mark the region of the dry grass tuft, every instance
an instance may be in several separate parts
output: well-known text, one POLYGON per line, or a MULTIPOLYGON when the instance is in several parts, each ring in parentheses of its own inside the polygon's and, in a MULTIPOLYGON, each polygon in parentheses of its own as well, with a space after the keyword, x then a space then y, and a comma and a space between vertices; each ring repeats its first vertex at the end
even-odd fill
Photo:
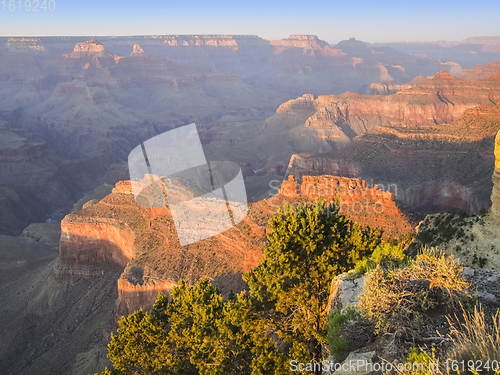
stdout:
POLYGON ((475 308, 473 313, 464 312, 464 321, 460 326, 452 325, 451 319, 447 319, 452 327, 451 335, 453 344, 446 356, 453 360, 477 363, 476 361, 480 361, 484 364, 488 362, 496 361, 497 367, 495 372, 495 368, 485 369, 487 368, 477 369, 480 374, 500 374, 499 366, 500 358, 500 310, 497 310, 496 314, 492 316, 492 324, 487 324, 484 313, 481 307, 475 308))
POLYGON ((447 317, 452 330, 450 334, 451 344, 446 353, 439 358, 436 355, 434 348, 427 352, 417 348, 412 348, 404 363, 411 364, 407 370, 398 369, 395 365, 393 373, 400 375, 448 375, 453 374, 492 375, 500 375, 500 309, 493 315, 492 324, 487 324, 482 307, 476 308, 472 314, 463 310, 463 324, 454 324, 459 319, 455 314, 454 319, 447 317), (433 368, 428 367, 430 363, 434 364, 433 368))
POLYGON ((425 249, 417 257, 411 266, 388 271, 377 267, 371 274, 365 285, 366 292, 360 297, 360 307, 362 314, 375 323, 376 333, 394 332, 405 335, 413 333, 423 327, 423 315, 427 310, 439 307, 444 307, 451 311, 466 301, 470 296, 468 289, 469 285, 464 278, 460 266, 453 259, 442 254, 436 254, 433 250, 425 249))

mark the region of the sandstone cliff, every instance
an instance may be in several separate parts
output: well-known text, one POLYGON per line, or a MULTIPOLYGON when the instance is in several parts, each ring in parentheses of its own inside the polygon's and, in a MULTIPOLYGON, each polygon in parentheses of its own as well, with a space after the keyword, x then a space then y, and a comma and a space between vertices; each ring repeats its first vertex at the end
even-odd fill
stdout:
POLYGON ((257 265, 263 255, 262 248, 265 241, 267 219, 287 203, 294 205, 320 198, 332 202, 337 195, 341 197, 341 212, 349 215, 352 220, 371 227, 383 229, 386 235, 397 237, 411 230, 411 225, 394 203, 392 193, 379 190, 376 186, 369 188, 364 181, 331 176, 305 177, 301 187, 291 178, 283 183, 277 196, 251 204, 248 216, 236 226, 211 238, 181 247, 178 241, 169 209, 146 209, 136 205, 129 180, 117 183, 112 193, 97 203, 85 205, 83 209, 65 217, 61 224, 60 255, 60 265, 57 269, 57 277, 62 278, 70 276, 93 277, 102 265, 116 263, 125 269, 118 281, 118 300, 115 312, 116 316, 130 313, 140 308, 150 308, 160 290, 166 293, 181 279, 193 283, 203 277, 207 277, 225 293, 242 290, 245 286, 241 278, 242 273, 257 265))
POLYGON ((75 59, 88 56, 101 57, 105 55, 105 46, 92 39, 76 44, 73 51, 69 54, 63 55, 67 58, 75 59))
POLYGON ((422 126, 418 128, 400 127, 385 128, 379 127, 364 135, 357 137, 343 149, 317 155, 311 154, 297 154, 292 156, 287 171, 287 175, 292 175, 301 182, 302 176, 330 174, 376 181, 380 185, 397 185, 395 199, 411 211, 426 213, 450 210, 462 210, 470 214, 477 214, 481 209, 490 207, 491 184, 491 171, 494 164, 493 151, 493 138, 500 128, 500 110, 498 106, 487 105, 476 107, 466 110, 461 118, 449 124, 422 126))
POLYGON ((131 56, 144 56, 145 54, 144 50, 142 48, 139 44, 135 43, 133 47, 133 53, 132 51, 131 56))
POLYGON ((300 180, 303 176, 330 173, 367 180, 385 187, 392 186, 395 200, 406 209, 418 214, 452 210, 461 210, 471 214, 477 214, 481 209, 489 206, 489 190, 491 185, 489 175, 490 155, 484 148, 489 141, 463 145, 456 144, 445 147, 439 142, 417 140, 404 142, 397 138, 389 138, 376 135, 365 136, 361 139, 357 140, 343 150, 317 155, 294 155, 288 168, 287 175, 293 175, 300 180), (473 167, 476 174, 472 175, 464 173, 473 167))
POLYGON ((495 161, 494 170, 492 178, 493 183, 493 187, 491 195, 491 199, 492 205, 490 210, 493 216, 500 218, 500 129, 496 136, 495 141, 495 149, 494 147, 495 161))
POLYGON ((58 271, 60 278, 66 275, 91 276, 95 266, 107 263, 117 263, 126 269, 118 282, 119 297, 117 314, 127 314, 141 307, 150 308, 160 290, 168 294, 169 289, 181 278, 191 283, 199 279, 203 276, 207 276, 226 293, 242 289, 241 273, 258 264, 262 254, 261 246, 264 239, 264 223, 254 224, 251 216, 235 228, 201 242, 181 247, 178 242, 169 209, 146 209, 136 205, 129 181, 117 183, 113 193, 99 202, 67 216, 63 221, 60 245, 60 259, 63 265, 58 271))
MULTIPOLYGON (((489 173, 493 169, 492 179, 493 185, 491 189, 491 207, 476 216, 468 217, 451 213, 440 213, 426 216, 417 227, 417 237, 409 250, 414 251, 418 249, 423 245, 430 246, 453 254, 461 263, 475 267, 500 269, 500 238, 498 230, 500 223, 500 129, 493 144, 489 144, 487 148, 494 149, 494 162, 490 164, 489 173)), ((497 303, 496 297, 493 302, 497 303)))
MULTIPOLYGON (((359 121, 369 124, 371 119, 373 123, 392 125, 399 125, 412 126, 430 124, 448 123, 459 118, 466 109, 479 105, 496 104, 500 97, 500 77, 492 77, 491 80, 477 82, 470 84, 452 77, 449 73, 442 72, 426 83, 419 84, 401 92, 385 97, 372 98, 360 96, 349 97, 347 94, 339 104, 331 104, 331 110, 339 108, 342 113, 342 117, 336 117, 342 120, 355 123, 359 121), (343 112, 340 103, 348 107, 343 112)), ((365 125, 366 129, 375 125, 365 125)))
POLYGON ((328 56, 345 56, 346 54, 340 49, 330 47, 328 43, 324 41, 319 39, 316 35, 290 35, 290 37, 286 39, 276 40, 271 41, 271 45, 278 47, 274 54, 281 54, 285 49, 292 48, 299 48, 304 50, 304 53, 314 53, 315 50, 319 52, 320 54, 328 56))
POLYGON ((427 82, 429 78, 420 75, 416 77, 410 81, 406 83, 382 82, 377 82, 371 83, 366 92, 367 95, 390 95, 396 93, 400 91, 407 90, 417 84, 422 84, 427 82))
POLYGON ((472 68, 463 70, 456 77, 464 80, 471 81, 482 79, 484 79, 493 74, 500 73, 500 62, 490 62, 485 65, 479 64, 472 68))
POLYGON ((414 85, 388 96, 345 93, 337 96, 333 95, 320 96, 315 98, 311 95, 305 95, 300 98, 289 101, 278 107, 277 113, 309 114, 315 111, 305 122, 306 127, 326 129, 335 129, 339 134, 339 144, 345 143, 356 136, 367 132, 377 127, 391 127, 414 128, 450 123, 460 118, 466 110, 479 105, 497 104, 500 98, 500 75, 490 75, 487 79, 470 82, 454 78, 449 73, 442 71, 424 83, 414 85))
POLYGON ((354 178, 323 175, 318 177, 306 176, 302 177, 302 184, 297 183, 293 176, 289 176, 288 180, 284 181, 280 189, 280 194, 287 198, 291 198, 296 201, 304 200, 311 202, 317 199, 322 199, 329 202, 333 202, 337 196, 340 200, 339 208, 342 213, 350 216, 352 220, 364 226, 384 229, 384 233, 390 237, 397 237, 411 231, 412 227, 408 220, 395 204, 394 196, 389 187, 385 190, 380 190, 378 185, 369 186, 366 181, 354 178))
POLYGON ((166 45, 175 47, 180 46, 187 47, 191 46, 222 47, 228 47, 234 50, 238 50, 238 44, 235 38, 231 35, 175 35, 173 36, 165 36, 161 38, 166 45))
POLYGON ((326 42, 321 40, 315 35, 290 35, 290 37, 286 39, 276 40, 271 41, 271 44, 277 46, 289 47, 308 48, 323 48, 330 45, 326 42))

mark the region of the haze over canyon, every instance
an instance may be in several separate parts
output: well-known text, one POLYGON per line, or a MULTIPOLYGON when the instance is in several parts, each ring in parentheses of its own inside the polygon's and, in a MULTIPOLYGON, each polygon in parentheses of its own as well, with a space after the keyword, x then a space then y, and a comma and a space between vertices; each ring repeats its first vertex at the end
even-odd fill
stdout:
MULTIPOLYGON (((450 211, 473 216, 491 209, 492 190, 496 205, 498 161, 495 165, 495 136, 500 129, 500 37, 478 37, 452 42, 370 44, 353 38, 331 45, 313 35, 291 35, 288 39, 268 40, 252 35, 159 35, 151 36, 37 37, 0 37, 0 297, 4 302, 0 310, 0 372, 8 374, 86 374, 101 371, 109 364, 105 348, 120 316, 151 308, 160 290, 167 294, 181 278, 191 285, 206 276, 226 295, 247 288, 240 276, 262 261, 268 219, 287 203, 295 205, 321 198, 331 202, 340 196, 342 212, 361 225, 383 230, 384 242, 407 237, 427 215, 450 211), (195 122, 207 160, 237 162, 243 173, 250 212, 244 220, 225 232, 187 246, 179 246, 170 209, 145 209, 135 203, 127 162, 129 153, 149 138, 195 122)), ((195 193, 180 182, 176 187, 181 196, 190 197, 195 193)), ((483 255, 490 245, 488 238, 480 247, 483 255)), ((493 220, 488 228, 494 233, 498 221, 493 220)), ((489 265, 499 267, 496 258, 489 265)))

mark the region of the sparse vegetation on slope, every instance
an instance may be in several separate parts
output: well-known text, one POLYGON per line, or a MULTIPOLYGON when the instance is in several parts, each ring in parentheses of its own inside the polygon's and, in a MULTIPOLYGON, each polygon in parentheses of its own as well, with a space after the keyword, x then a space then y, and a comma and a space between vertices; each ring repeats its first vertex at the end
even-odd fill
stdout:
POLYGON ((201 281, 191 288, 182 281, 171 293, 171 301, 160 295, 151 313, 140 311, 122 318, 119 329, 109 345, 109 356, 115 367, 114 373, 119 375, 146 374, 289 374, 289 360, 318 363, 322 361, 328 327, 326 316, 331 282, 336 275, 352 269, 357 261, 370 256, 381 240, 381 233, 358 225, 339 213, 335 205, 318 200, 295 211, 289 205, 269 220, 269 243, 265 248, 265 259, 250 272, 244 275, 250 290, 224 300, 220 292, 207 281, 201 281))
POLYGON ((391 270, 385 270, 379 267, 372 271, 365 286, 366 292, 361 296, 360 307, 363 314, 375 324, 377 333, 392 333, 405 336, 412 335, 419 330, 424 323, 426 313, 430 310, 443 307, 450 312, 467 302, 470 295, 468 291, 468 284, 462 276, 462 270, 452 257, 447 257, 442 254, 436 254, 431 250, 425 249, 410 266, 391 270))
POLYGON ((433 215, 428 215, 418 226, 416 240, 410 247, 409 253, 414 254, 420 246, 431 246, 455 255, 464 265, 482 268, 487 267, 491 267, 495 268, 499 261, 498 258, 500 244, 496 237, 496 228, 495 219, 487 212, 483 212, 481 215, 469 217, 463 212, 457 213, 441 213, 433 215))
POLYGON ((495 369, 492 365, 492 361, 498 361, 500 357, 500 309, 496 313, 492 318, 492 323, 486 322, 484 311, 476 306, 473 313, 464 312, 464 323, 460 326, 454 325, 451 333, 453 340, 453 344, 448 352, 448 357, 459 362, 464 361, 469 364, 472 360, 477 371, 483 374, 500 374, 500 363, 495 369), (482 363, 481 369, 476 365, 477 361, 482 363), (490 362, 489 369, 484 366, 487 361, 490 362))
POLYGON ((389 270, 406 266, 410 264, 410 258, 404 254, 404 251, 401 247, 388 244, 376 248, 371 256, 356 263, 355 268, 356 273, 361 274, 361 275, 373 270, 378 266, 384 269, 389 270))
POLYGON ((451 327, 450 340, 449 346, 441 355, 437 355, 435 348, 429 350, 413 347, 404 362, 411 364, 411 371, 396 371, 400 374, 411 375, 426 375, 435 374, 439 375, 460 374, 476 374, 495 375, 500 374, 500 364, 498 360, 500 356, 500 309, 491 317, 492 321, 488 323, 482 308, 476 306, 473 312, 463 311, 459 319, 455 314, 454 318, 447 317, 451 327))

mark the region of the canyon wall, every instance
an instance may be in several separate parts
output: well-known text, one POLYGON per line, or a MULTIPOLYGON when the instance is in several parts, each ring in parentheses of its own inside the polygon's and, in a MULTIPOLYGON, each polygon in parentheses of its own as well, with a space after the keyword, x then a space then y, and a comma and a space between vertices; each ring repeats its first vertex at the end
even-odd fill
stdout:
POLYGON ((122 316, 138 310, 140 308, 147 310, 151 308, 156 300, 160 291, 167 296, 169 296, 169 291, 178 284, 170 281, 163 281, 153 282, 143 285, 134 284, 125 278, 121 277, 117 282, 118 290, 118 298, 115 309, 113 313, 117 321, 122 316))
POLYGON ((63 56, 69 58, 78 58, 89 55, 98 55, 102 56, 105 52, 105 46, 97 42, 93 39, 87 41, 76 44, 72 53, 63 56))
POLYGON ((269 43, 273 46, 278 48, 273 53, 277 55, 290 48, 299 48, 304 50, 304 53, 308 53, 309 55, 314 56, 316 51, 322 55, 336 57, 341 57, 347 55, 341 49, 337 48, 332 48, 328 43, 324 41, 319 39, 316 35, 291 35, 286 39, 277 40, 273 40, 269 43))
POLYGON ((41 42, 39 38, 19 37, 18 38, 14 37, 11 37, 7 39, 6 45, 9 50, 14 51, 29 51, 27 50, 36 51, 44 51, 44 47, 41 42))
MULTIPOLYGON (((110 195, 99 201, 85 204, 83 209, 65 217, 61 225, 60 254, 59 263, 56 268, 56 275, 60 278, 71 276, 90 278, 113 263, 120 265, 124 270, 117 282, 118 294, 114 316, 129 314, 141 308, 148 309, 152 307, 159 291, 168 294, 181 278, 192 284, 205 275, 226 294, 231 290, 238 291, 245 287, 240 274, 257 265, 262 256, 262 246, 265 234, 264 223, 256 223, 251 215, 238 225, 220 235, 183 247, 179 244, 169 209, 148 209, 138 206, 135 201, 130 181, 119 181, 110 195)), ((204 207, 198 207, 202 212, 204 207)))
POLYGON ((305 200, 311 202, 320 198, 328 202, 335 202, 336 197, 340 199, 338 208, 342 214, 349 215, 352 220, 362 225, 384 230, 385 235, 396 238, 411 231, 412 227, 405 215, 397 207, 391 190, 391 186, 387 186, 387 190, 381 190, 378 185, 369 186, 367 182, 360 179, 326 175, 318 176, 303 176, 301 185, 290 175, 282 184, 279 191, 280 195, 297 203, 305 200))
POLYGON ((448 127, 449 134, 445 132, 433 134, 429 129, 425 132, 405 133, 378 131, 360 136, 341 150, 317 155, 307 154, 293 154, 285 176, 293 175, 297 181, 301 182, 304 176, 315 176, 327 174, 364 179, 380 186, 395 186, 394 199, 401 205, 412 212, 425 214, 453 210, 463 210, 471 216, 490 206, 491 184, 491 169, 494 164, 491 151, 492 140, 490 136, 491 130, 498 129, 500 125, 494 116, 497 111, 486 111, 484 116, 480 110, 474 110, 465 122, 454 123, 448 127), (462 130, 471 138, 461 141, 462 130), (480 128, 483 120, 486 127, 480 128), (474 171, 473 175, 466 171, 474 171))
MULTIPOLYGON (((282 185, 277 196, 250 204, 248 215, 237 225, 219 234, 201 241, 184 246, 180 246, 169 209, 148 209, 138 206, 135 202, 130 181, 118 182, 110 195, 97 202, 89 202, 79 211, 66 216, 61 224, 60 255, 55 275, 61 278, 72 276, 92 278, 114 264, 120 265, 123 271, 117 282, 118 296, 113 317, 128 314, 140 308, 151 309, 159 291, 168 294, 181 278, 191 284, 206 276, 226 295, 231 291, 238 292, 246 287, 241 278, 242 273, 258 265, 263 256, 262 248, 266 240, 266 230, 269 217, 286 204, 296 205, 305 200, 311 201, 320 198, 333 202, 338 194, 341 198, 340 210, 362 225, 383 229, 386 235, 397 237, 410 231, 411 225, 395 204, 392 193, 368 186, 364 181, 333 176, 305 177, 299 186, 291 176, 282 185)), ((192 207, 202 212, 204 207, 192 207)), ((184 194, 179 184, 180 193, 184 194)))
POLYGON ((491 199, 492 205, 490 210, 494 217, 500 218, 500 131, 496 134, 495 142, 495 146, 494 150, 495 158, 495 165, 493 175, 492 174, 493 188, 491 194, 491 199))
POLYGON ((354 94, 343 94, 337 97, 330 97, 330 102, 325 105, 325 110, 319 112, 306 121, 306 126, 321 127, 331 124, 347 123, 358 134, 379 126, 419 126, 429 124, 449 123, 460 118, 465 110, 479 105, 496 104, 500 98, 500 77, 493 77, 487 82, 471 84, 452 77, 449 73, 441 72, 427 83, 416 85, 389 96, 366 96, 354 94))
MULTIPOLYGON (((316 98, 311 95, 304 95, 299 98, 284 103, 278 107, 277 113, 298 113, 309 114, 315 112, 305 122, 305 127, 320 128, 339 128, 351 139, 357 135, 365 133, 376 127, 408 127, 413 128, 432 125, 450 123, 459 119, 465 111, 475 106, 497 104, 500 98, 500 75, 496 74, 482 80, 472 82, 455 78, 449 73, 443 71, 423 83, 395 86, 399 91, 390 95, 363 95, 351 93, 346 93, 339 95, 324 95, 316 98)), ((387 86, 386 91, 394 90, 387 86)), ((378 85, 373 90, 380 89, 378 85)))
POLYGON ((490 62, 485 65, 478 64, 474 67, 469 69, 465 69, 458 74, 457 77, 464 80, 471 81, 482 79, 484 79, 493 74, 500 73, 500 62, 490 62))
POLYGON ((60 255, 60 259, 63 263, 72 264, 81 264, 96 265, 108 262, 113 262, 125 267, 129 260, 133 259, 134 251, 134 233, 127 228, 119 228, 124 226, 117 220, 102 220, 98 218, 92 222, 78 220, 78 216, 74 214, 70 214, 64 218, 61 224, 60 255))
POLYGON ((18 129, 11 129, 0 120, 0 213, 0 234, 18 235, 32 222, 42 222, 53 219, 60 219, 59 215, 70 207, 77 195, 89 187, 88 174, 79 172, 81 165, 73 160, 65 160, 58 156, 50 146, 28 132, 18 129))
POLYGON ((333 159, 326 155, 298 154, 293 154, 287 167, 287 171, 285 177, 292 175, 300 182, 302 182, 302 177, 307 176, 330 175, 356 178, 360 176, 361 170, 360 165, 354 162, 343 159, 333 159))
POLYGON ((173 36, 164 36, 158 37, 167 45, 173 47, 181 46, 185 47, 194 46, 219 47, 228 47, 234 50, 238 50, 238 43, 234 36, 230 35, 187 35, 185 36, 181 35, 177 35, 173 36))

